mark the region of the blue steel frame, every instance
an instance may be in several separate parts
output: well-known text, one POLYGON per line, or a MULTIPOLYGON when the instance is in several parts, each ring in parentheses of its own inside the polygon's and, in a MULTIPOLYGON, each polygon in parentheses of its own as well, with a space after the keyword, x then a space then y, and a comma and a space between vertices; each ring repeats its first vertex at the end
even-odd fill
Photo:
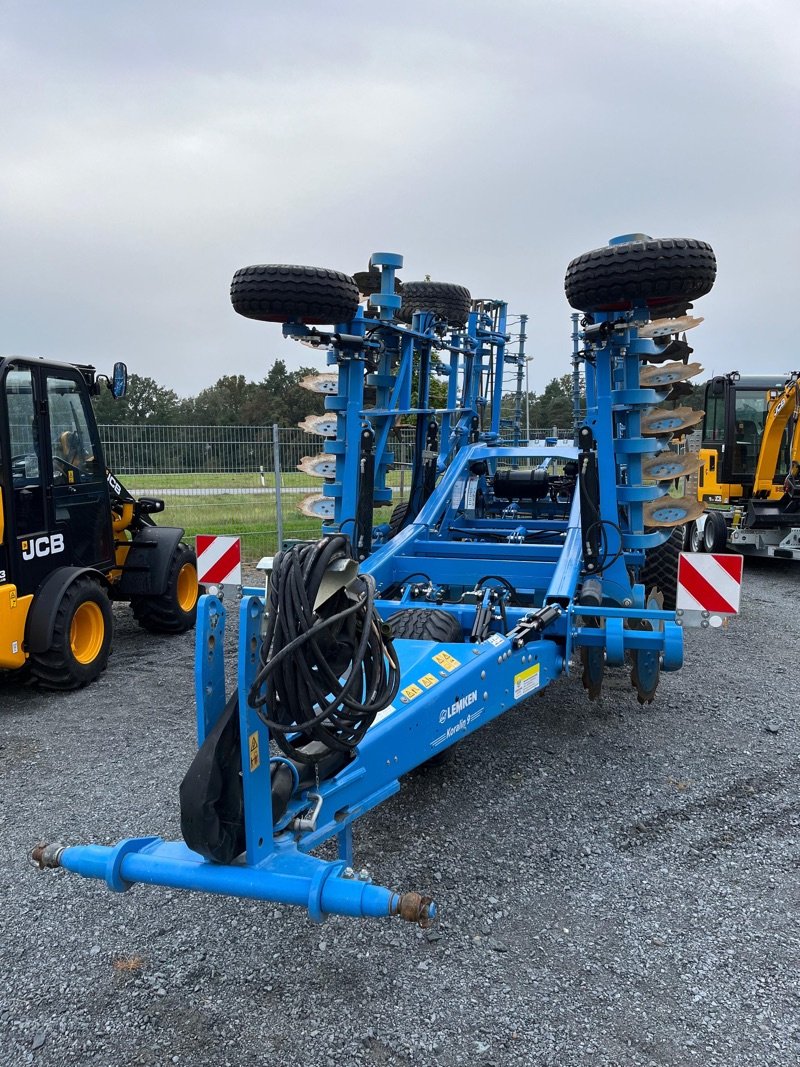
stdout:
MULTIPOLYGON (((400 256, 377 254, 371 260, 383 270, 382 291, 371 299, 380 318, 368 320, 360 313, 331 336, 330 361, 339 365, 339 394, 327 401, 338 417, 336 478, 329 491, 336 501, 335 530, 356 513, 358 489, 357 440, 367 419, 376 431, 376 502, 388 500, 384 476, 391 462, 387 434, 399 413, 435 414, 426 406, 410 408, 413 363, 436 347, 450 352, 447 408, 442 411, 442 475, 435 491, 409 525, 365 560, 360 569, 376 583, 378 612, 385 618, 402 607, 448 610, 468 635, 480 608, 490 622, 474 642, 395 641, 402 675, 397 699, 377 716, 351 762, 340 773, 305 791, 296 785, 286 813, 273 821, 270 772, 273 761, 268 730, 247 701, 257 671, 264 598, 260 590, 247 589, 239 606, 238 688, 247 852, 229 865, 208 862, 182 844, 151 837, 125 840, 115 847, 73 846, 59 852, 59 864, 122 891, 138 881, 301 905, 318 922, 328 913, 369 916, 405 914, 403 896, 354 875, 352 827, 356 819, 398 791, 401 777, 565 674, 576 649, 601 649, 607 664, 623 664, 627 652, 652 653, 666 671, 681 667, 684 637, 672 613, 644 606, 644 588, 633 580, 646 549, 669 535, 643 531, 642 503, 665 493, 663 486, 642 485, 641 456, 664 448, 668 439, 642 437, 639 415, 665 395, 639 386, 639 356, 654 350, 652 341, 638 338, 637 327, 650 318, 644 309, 620 316, 596 316, 601 329, 586 337, 587 422, 596 440, 601 520, 608 525, 607 565, 591 578, 601 583, 603 601, 582 607, 578 600, 584 579, 580 493, 523 504, 492 499, 491 477, 498 468, 552 468, 577 460, 578 449, 556 445, 537 455, 527 446, 498 446, 506 306, 498 301, 472 312, 466 329, 448 337, 428 313, 415 315, 410 328, 395 323, 394 271, 403 264, 400 256), (477 442, 474 424, 491 364, 495 373, 491 426, 477 442), (328 862, 310 854, 330 838, 338 843, 338 859, 328 862), (377 388, 377 408, 363 409, 364 382, 377 388), (516 606, 501 586, 485 584, 498 573, 516 590, 516 606), (489 505, 475 505, 479 488, 489 505)), ((204 595, 199 604, 195 659, 198 741, 201 745, 225 707, 224 642, 227 608, 220 598, 204 595)), ((432 917, 436 907, 428 901, 418 908, 421 919, 432 917)), ((307 329, 290 323, 283 332, 296 334, 307 329)))

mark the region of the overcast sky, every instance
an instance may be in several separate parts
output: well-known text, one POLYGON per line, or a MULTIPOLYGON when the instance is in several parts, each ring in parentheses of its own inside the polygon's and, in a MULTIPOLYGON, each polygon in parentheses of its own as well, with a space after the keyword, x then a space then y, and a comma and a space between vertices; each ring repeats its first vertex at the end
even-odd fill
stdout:
POLYGON ((232 271, 250 263, 289 262, 359 271, 374 250, 401 252, 406 281, 425 277, 465 284, 474 296, 500 298, 531 317, 532 388, 569 371, 570 321, 562 283, 568 260, 624 232, 710 241, 719 259, 717 285, 695 308, 707 321, 690 336, 707 371, 786 371, 800 367, 798 347, 800 4, 795 0, 525 0, 397 2, 107 0, 3 1, 0 25, 0 166, 2 351, 108 366, 116 359, 187 396, 234 372, 258 381, 277 357, 296 367, 322 358, 281 338, 279 327, 239 318, 231 309, 228 292, 232 271))

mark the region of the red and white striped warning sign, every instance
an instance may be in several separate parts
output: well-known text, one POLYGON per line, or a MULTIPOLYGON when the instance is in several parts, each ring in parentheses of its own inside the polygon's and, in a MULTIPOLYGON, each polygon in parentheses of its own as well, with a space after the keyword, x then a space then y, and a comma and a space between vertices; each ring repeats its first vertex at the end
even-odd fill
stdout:
POLYGON ((201 584, 230 585, 241 585, 241 542, 239 537, 211 535, 196 535, 196 550, 198 565, 198 580, 201 584))
POLYGON ((680 553, 678 569, 677 609, 685 611, 706 611, 715 615, 728 615, 738 613, 739 609, 743 568, 743 557, 736 554, 680 553))

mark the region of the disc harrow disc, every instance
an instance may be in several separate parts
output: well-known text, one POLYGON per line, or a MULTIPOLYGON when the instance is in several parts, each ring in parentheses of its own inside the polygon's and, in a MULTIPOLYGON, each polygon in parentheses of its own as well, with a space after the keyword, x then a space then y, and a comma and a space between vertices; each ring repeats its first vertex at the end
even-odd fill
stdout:
POLYGON ((700 455, 695 452, 677 453, 666 451, 657 454, 645 460, 642 465, 642 472, 645 477, 658 481, 670 481, 677 478, 695 474, 699 471, 701 464, 700 455))
POLYGON ((703 369, 701 365, 695 362, 686 364, 679 362, 672 362, 659 365, 647 365, 642 367, 640 371, 640 386, 648 388, 663 388, 688 379, 702 373, 703 369))
POLYGON ((312 494, 303 498, 298 505, 298 510, 307 517, 325 520, 334 518, 335 504, 334 499, 318 494, 312 494))
POLYGON ((638 328, 638 336, 644 338, 652 338, 669 336, 685 332, 696 327, 704 321, 704 317, 697 317, 689 315, 685 315, 680 317, 656 319, 638 328))
POLYGON ((641 424, 641 433, 645 436, 663 436, 669 434, 678 434, 696 425, 702 420, 704 412, 684 407, 679 407, 674 409, 654 408, 642 415, 641 424))
POLYGON ((311 415, 298 424, 299 428, 310 434, 325 437, 335 437, 337 430, 337 418, 335 414, 326 414, 322 415, 311 415))
POLYGON ((590 700, 594 701, 599 699, 601 694, 605 667, 605 656, 603 648, 583 646, 580 650, 582 669, 582 683, 590 700))
POLYGON ((308 375, 299 382, 301 387, 313 393, 329 395, 335 395, 338 391, 338 375, 334 374, 317 373, 308 375))
MULTIPOLYGON (((653 701, 660 677, 661 659, 659 651, 646 649, 632 649, 630 653, 632 666, 631 671, 631 683, 637 694, 639 704, 649 704, 653 701)), ((651 632, 655 629, 663 629, 663 623, 653 624, 650 620, 638 619, 630 619, 627 624, 629 629, 651 632)), ((663 610, 664 601, 663 594, 656 588, 652 588, 646 606, 652 609, 663 610)))
POLYGON ((302 457, 301 462, 297 464, 296 469, 313 477, 330 479, 335 477, 336 461, 336 457, 326 453, 320 453, 314 456, 308 456, 302 457))
POLYGON ((681 525, 697 519, 704 512, 704 506, 695 497, 685 496, 680 498, 664 496, 656 500, 645 502, 643 506, 643 517, 645 526, 667 528, 681 525))

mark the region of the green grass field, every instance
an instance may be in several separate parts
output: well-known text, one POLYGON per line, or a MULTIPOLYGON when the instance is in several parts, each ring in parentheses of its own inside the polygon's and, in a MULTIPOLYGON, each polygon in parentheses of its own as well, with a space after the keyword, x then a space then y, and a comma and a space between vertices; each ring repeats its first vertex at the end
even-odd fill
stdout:
MULTIPOLYGON (((272 554, 278 549, 277 524, 274 495, 238 495, 170 496, 165 498, 165 511, 159 519, 161 524, 184 527, 187 537, 192 539, 199 533, 238 536, 242 537, 242 557, 245 562, 255 562, 263 556, 272 554)), ((303 496, 294 494, 283 498, 283 538, 309 539, 320 536, 321 526, 320 520, 307 518, 296 509, 303 496)), ((374 511, 374 524, 389 522, 392 508, 386 507, 374 511)))

